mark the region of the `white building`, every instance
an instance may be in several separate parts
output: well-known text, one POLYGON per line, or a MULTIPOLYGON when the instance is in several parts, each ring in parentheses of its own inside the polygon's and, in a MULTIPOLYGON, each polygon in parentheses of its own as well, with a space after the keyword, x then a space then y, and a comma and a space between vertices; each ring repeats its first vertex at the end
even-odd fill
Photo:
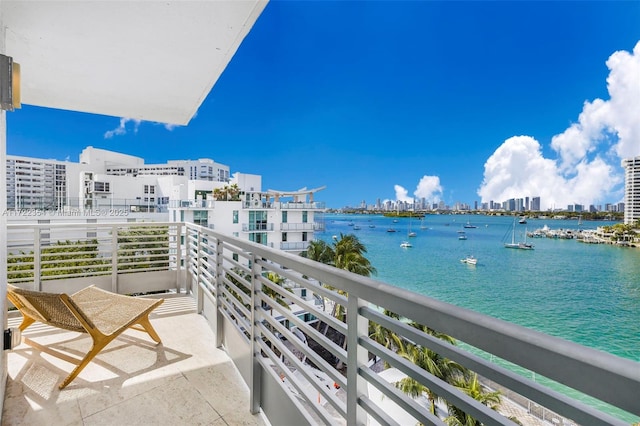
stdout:
POLYGON ((188 221, 248 240, 275 248, 299 253, 305 250, 314 238, 314 233, 324 229, 324 203, 314 202, 314 194, 325 188, 303 189, 295 191, 261 190, 261 176, 241 173, 235 173, 230 181, 230 186, 219 183, 206 187, 202 181, 188 181, 187 186, 176 187, 169 205, 170 222, 188 221), (215 187, 220 192, 214 195, 215 187))
POLYGON ((79 163, 63 161, 14 156, 7 156, 6 180, 7 184, 7 209, 38 209, 46 211, 78 211, 111 208, 123 209, 129 212, 165 212, 170 196, 168 192, 174 185, 185 184, 189 180, 199 180, 207 182, 229 182, 229 166, 217 163, 210 159, 188 160, 175 160, 162 164, 145 164, 142 158, 106 150, 94 148, 90 146, 81 151, 79 163), (174 177, 174 180, 166 179, 159 183, 159 177, 174 177))
POLYGON ((625 182, 624 207, 624 224, 632 224, 639 220, 640 220, 640 156, 635 157, 622 160, 622 166, 625 170, 625 182))

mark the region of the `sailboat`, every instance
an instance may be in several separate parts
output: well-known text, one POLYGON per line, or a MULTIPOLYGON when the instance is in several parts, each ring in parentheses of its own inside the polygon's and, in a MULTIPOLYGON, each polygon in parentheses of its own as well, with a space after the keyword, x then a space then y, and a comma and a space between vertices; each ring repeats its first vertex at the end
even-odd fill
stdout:
POLYGON ((428 229, 424 221, 424 217, 422 217, 421 220, 421 224, 420 229, 428 229))
POLYGON ((407 236, 410 237, 415 237, 417 236, 416 232, 411 231, 411 226, 412 218, 410 215, 409 221, 408 232, 407 236))
POLYGON ((511 243, 503 243, 506 248, 520 249, 527 250, 532 250, 533 248, 533 244, 529 243, 526 242, 526 228, 525 231, 525 238, 524 242, 516 242, 515 239, 515 215, 514 218, 512 230, 512 236, 511 243))

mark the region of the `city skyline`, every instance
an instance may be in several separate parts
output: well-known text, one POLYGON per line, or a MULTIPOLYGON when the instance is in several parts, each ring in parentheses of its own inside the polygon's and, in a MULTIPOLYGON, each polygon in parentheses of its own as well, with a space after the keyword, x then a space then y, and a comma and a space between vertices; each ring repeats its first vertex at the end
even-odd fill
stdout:
POLYGON ((231 171, 264 175, 265 188, 295 190, 298 184, 311 187, 328 186, 317 197, 336 209, 362 200, 424 198, 449 204, 497 201, 535 193, 549 206, 616 203, 623 200, 622 158, 640 155, 640 80, 632 77, 640 74, 640 5, 636 2, 500 2, 357 2, 270 2, 191 123, 184 127, 26 106, 8 116, 7 154, 75 161, 82 148, 89 145, 145 158, 146 163, 163 163, 170 160, 208 158, 231 166, 231 171))

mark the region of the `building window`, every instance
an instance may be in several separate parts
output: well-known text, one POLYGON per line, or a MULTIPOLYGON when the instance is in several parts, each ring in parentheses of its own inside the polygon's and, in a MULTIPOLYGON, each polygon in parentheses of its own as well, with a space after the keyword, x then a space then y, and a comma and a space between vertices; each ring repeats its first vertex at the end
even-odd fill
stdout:
POLYGON ((288 233, 284 232, 282 234, 282 242, 287 242, 287 234, 288 233))
POLYGON ((303 211, 302 214, 302 223, 307 223, 308 213, 307 211, 303 211))
POLYGON ((249 235, 249 239, 250 241, 258 243, 258 244, 267 245, 267 234, 265 233, 250 233, 249 235))
POLYGON ((267 211, 249 211, 249 230, 268 230, 267 223, 267 211))
POLYGON ((288 213, 287 211, 282 211, 282 223, 287 223, 287 219, 288 213))
POLYGON ((239 222, 239 211, 237 210, 233 210, 233 223, 236 224, 239 222))
POLYGON ((205 210, 203 211, 194 210, 193 215, 193 223, 197 225, 206 226, 208 226, 208 211, 205 210))
POLYGON ((94 192, 109 192, 109 182, 100 182, 96 181, 93 185, 94 185, 94 192))
POLYGON ((181 210, 180 213, 180 221, 183 222, 184 222, 184 210, 181 210))
POLYGON ((302 232, 302 241, 305 242, 306 242, 308 238, 307 233, 308 232, 302 232))
POLYGON ((144 185, 144 193, 147 194, 149 193, 149 185, 144 185))

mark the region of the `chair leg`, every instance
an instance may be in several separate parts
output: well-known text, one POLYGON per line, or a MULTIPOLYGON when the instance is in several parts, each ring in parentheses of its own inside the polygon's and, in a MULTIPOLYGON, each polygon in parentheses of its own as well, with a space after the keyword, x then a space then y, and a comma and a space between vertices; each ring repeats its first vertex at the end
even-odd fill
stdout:
POLYGON ((159 336, 151 324, 149 320, 148 315, 143 316, 138 322, 138 324, 144 328, 144 329, 156 343, 161 343, 161 340, 159 336))
POLYGON ((20 331, 23 331, 29 326, 35 322, 35 319, 34 319, 23 314, 23 319, 20 325, 19 326, 20 331))
POLYGON ((74 369, 64 380, 58 387, 61 391, 63 389, 77 377, 77 376, 89 363, 99 352, 113 340, 113 338, 107 338, 97 339, 94 338, 93 344, 91 349, 79 363, 74 369))

